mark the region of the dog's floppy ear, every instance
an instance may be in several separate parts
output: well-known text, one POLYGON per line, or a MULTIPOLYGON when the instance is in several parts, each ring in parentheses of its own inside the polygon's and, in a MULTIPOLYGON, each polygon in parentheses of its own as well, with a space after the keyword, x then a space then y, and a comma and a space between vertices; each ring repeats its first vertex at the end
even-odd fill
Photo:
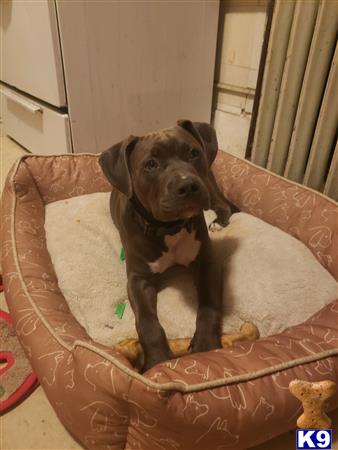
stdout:
POLYGON ((197 141, 201 143, 202 147, 205 149, 207 158, 210 167, 216 156, 218 149, 218 145, 216 133, 214 129, 208 123, 200 122, 192 122, 189 120, 178 120, 177 125, 189 132, 197 141))
POLYGON ((138 139, 137 137, 131 135, 126 139, 116 144, 102 153, 99 158, 99 163, 105 175, 113 186, 129 198, 132 196, 132 184, 129 171, 128 160, 129 155, 136 143, 138 139))

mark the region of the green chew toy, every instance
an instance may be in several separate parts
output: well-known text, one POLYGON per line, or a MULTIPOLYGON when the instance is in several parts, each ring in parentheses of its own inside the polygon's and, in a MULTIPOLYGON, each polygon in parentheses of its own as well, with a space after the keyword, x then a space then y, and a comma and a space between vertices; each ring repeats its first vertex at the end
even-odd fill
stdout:
POLYGON ((115 315, 116 315, 118 319, 122 319, 125 309, 126 305, 125 303, 119 303, 116 307, 115 311, 115 315))
POLYGON ((120 256, 119 257, 121 262, 125 261, 125 252, 123 247, 122 247, 120 252, 120 256))

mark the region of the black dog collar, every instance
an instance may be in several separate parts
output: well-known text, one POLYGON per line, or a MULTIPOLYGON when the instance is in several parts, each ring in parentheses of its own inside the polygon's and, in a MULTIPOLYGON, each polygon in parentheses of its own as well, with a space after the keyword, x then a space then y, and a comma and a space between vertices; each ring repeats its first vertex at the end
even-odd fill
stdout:
POLYGON ((179 232, 181 229, 186 228, 188 232, 192 232, 192 218, 179 220, 176 221, 164 222, 156 220, 143 206, 137 198, 134 195, 130 201, 130 205, 131 213, 133 218, 138 224, 142 228, 144 235, 148 236, 161 237, 165 235, 173 235, 179 232))

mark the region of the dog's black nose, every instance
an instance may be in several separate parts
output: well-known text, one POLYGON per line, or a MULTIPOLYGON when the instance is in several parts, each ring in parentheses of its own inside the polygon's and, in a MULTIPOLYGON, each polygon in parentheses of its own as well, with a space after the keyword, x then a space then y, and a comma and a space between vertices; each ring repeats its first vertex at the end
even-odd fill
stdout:
POLYGON ((182 179, 176 186, 176 192, 179 197, 186 197, 191 195, 196 194, 200 191, 200 185, 196 180, 192 179, 182 179))

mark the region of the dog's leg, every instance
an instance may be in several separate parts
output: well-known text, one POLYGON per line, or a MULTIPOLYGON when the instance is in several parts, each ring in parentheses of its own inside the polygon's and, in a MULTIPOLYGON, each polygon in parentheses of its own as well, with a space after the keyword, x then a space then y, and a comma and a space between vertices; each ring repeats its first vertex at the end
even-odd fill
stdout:
POLYGON ((158 363, 165 360, 172 358, 172 354, 167 341, 165 333, 159 322, 157 314, 157 290, 152 281, 142 276, 130 273, 128 276, 128 293, 130 302, 134 312, 136 327, 140 342, 144 350, 144 365, 142 371, 146 371, 158 363))
POLYGON ((193 268, 193 273, 198 295, 198 309, 196 323, 196 330, 190 346, 192 352, 201 352, 210 350, 221 347, 221 341, 220 337, 221 333, 222 305, 222 295, 221 272, 220 268, 215 266, 212 261, 211 248, 210 242, 207 237, 206 245, 202 248, 199 256, 193 268))
POLYGON ((212 172, 209 173, 207 184, 210 197, 210 208, 215 212, 217 216, 209 226, 210 231, 217 231, 224 227, 228 225, 230 216, 235 212, 239 212, 238 208, 225 198, 218 186, 214 176, 212 172))

